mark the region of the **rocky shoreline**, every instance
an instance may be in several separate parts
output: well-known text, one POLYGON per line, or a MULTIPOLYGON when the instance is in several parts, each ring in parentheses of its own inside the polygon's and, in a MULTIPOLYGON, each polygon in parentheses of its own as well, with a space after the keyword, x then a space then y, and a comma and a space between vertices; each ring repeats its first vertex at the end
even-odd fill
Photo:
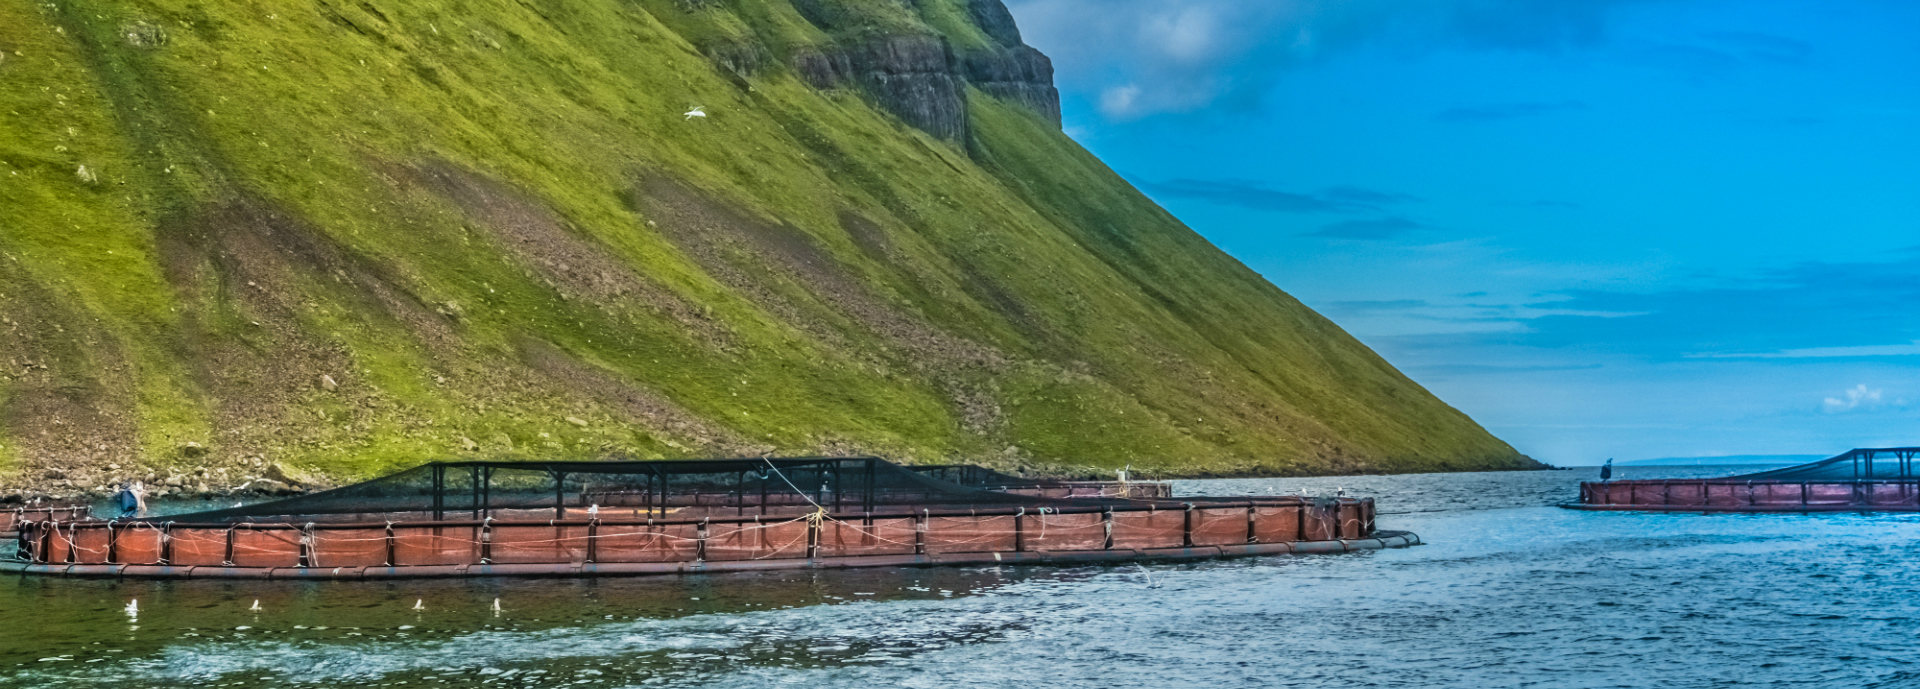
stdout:
MULTIPOLYGON (((31 504, 72 504, 106 499, 127 483, 137 481, 145 486, 147 500, 185 500, 236 497, 277 497, 301 494, 331 487, 329 481, 308 476, 261 457, 244 457, 229 463, 156 469, 110 463, 100 467, 46 470, 36 477, 15 477, 26 481, 21 485, 7 486, 0 493, 0 508, 31 504)), ((183 454, 197 457, 194 451, 200 447, 189 442, 183 454)))

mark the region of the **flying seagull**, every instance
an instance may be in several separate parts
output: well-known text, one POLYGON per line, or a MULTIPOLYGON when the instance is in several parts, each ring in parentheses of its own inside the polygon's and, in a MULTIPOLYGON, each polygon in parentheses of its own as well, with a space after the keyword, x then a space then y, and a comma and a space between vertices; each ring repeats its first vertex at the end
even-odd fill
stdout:
POLYGON ((704 118, 708 116, 704 111, 704 106, 697 106, 685 113, 685 119, 690 120, 696 117, 704 118))

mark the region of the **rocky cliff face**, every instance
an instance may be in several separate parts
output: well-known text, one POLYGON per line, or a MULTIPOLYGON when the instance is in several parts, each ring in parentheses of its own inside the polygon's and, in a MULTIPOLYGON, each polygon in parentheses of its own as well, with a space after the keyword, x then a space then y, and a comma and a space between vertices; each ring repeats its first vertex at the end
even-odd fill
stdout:
MULTIPOLYGON (((1054 87, 1052 61, 1039 51, 1023 43, 1013 19, 1001 0, 967 0, 968 16, 982 34, 991 39, 957 54, 948 37, 930 34, 853 38, 825 51, 808 49, 794 55, 790 66, 810 84, 819 89, 858 87, 874 100, 876 104, 915 127, 946 140, 963 141, 968 134, 966 85, 970 84, 987 94, 1033 110, 1058 126, 1061 120, 1058 90, 1054 87)), ((846 22, 814 2, 802 1, 803 15, 824 30, 847 30, 846 22)))

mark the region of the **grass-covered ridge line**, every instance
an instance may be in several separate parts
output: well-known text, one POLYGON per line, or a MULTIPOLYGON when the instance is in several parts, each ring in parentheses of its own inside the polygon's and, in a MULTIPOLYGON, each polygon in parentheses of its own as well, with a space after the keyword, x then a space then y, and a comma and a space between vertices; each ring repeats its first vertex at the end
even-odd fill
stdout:
POLYGON ((682 457, 769 452, 875 452, 910 460, 965 460, 1026 469, 1133 466, 1170 474, 1468 469, 1525 466, 1518 454, 1160 210, 1037 115, 972 91, 970 141, 944 142, 907 127, 852 89, 814 90, 785 66, 792 56, 894 31, 944 36, 959 50, 986 44, 960 1, 803 0, 851 23, 819 27, 787 0, 321 1, 286 7, 176 0, 0 1, 0 361, 0 467, 9 483, 39 483, 54 468, 85 488, 112 475, 263 459, 349 478, 444 456, 682 457), (715 46, 749 47, 763 64, 748 77, 714 66, 715 46), (712 116, 688 122, 680 113, 698 104, 712 116))

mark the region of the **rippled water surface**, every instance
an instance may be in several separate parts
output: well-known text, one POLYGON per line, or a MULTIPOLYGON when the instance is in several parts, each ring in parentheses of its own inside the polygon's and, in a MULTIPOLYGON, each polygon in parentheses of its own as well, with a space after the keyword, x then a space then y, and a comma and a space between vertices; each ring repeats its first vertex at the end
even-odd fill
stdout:
MULTIPOLYGON (((1591 471, 1181 482, 1182 492, 1222 495, 1335 491, 1379 497, 1383 528, 1414 530, 1430 545, 1394 551, 1136 566, 895 569, 594 580, 499 580, 357 583, 73 581, 0 576, 0 686, 390 686, 1035 687, 1300 686, 1489 687, 1920 686, 1920 584, 1914 562, 1920 517, 1905 515, 1739 515, 1588 513, 1556 508, 1591 471)), ((1623 470, 1625 478, 1723 475, 1726 467, 1623 470)))

